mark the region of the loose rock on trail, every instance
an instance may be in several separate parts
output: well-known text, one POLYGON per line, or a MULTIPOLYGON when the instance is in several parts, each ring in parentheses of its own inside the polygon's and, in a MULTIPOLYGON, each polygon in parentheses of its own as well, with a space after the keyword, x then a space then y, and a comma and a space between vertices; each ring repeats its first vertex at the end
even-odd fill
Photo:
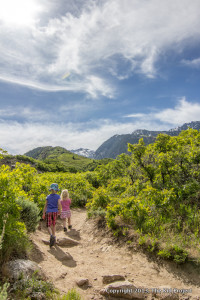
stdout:
MULTIPOLYGON (((57 220, 57 232, 56 236, 58 243, 50 249, 48 244, 49 238, 45 222, 41 222, 41 226, 31 237, 34 247, 30 258, 39 264, 47 278, 59 289, 62 294, 66 293, 72 288, 76 288, 84 300, 91 299, 97 300, 102 299, 107 299, 102 291, 106 288, 105 278, 110 279, 113 275, 114 281, 120 279, 117 283, 129 282, 131 286, 138 288, 139 297, 144 296, 138 299, 185 299, 200 299, 200 275, 191 269, 185 270, 171 263, 158 263, 149 259, 144 253, 129 250, 125 244, 121 246, 117 245, 110 236, 107 236, 102 229, 98 229, 93 219, 87 219, 87 213, 85 209, 72 209, 72 229, 64 233, 61 219, 57 220), (174 291, 174 293, 167 293, 167 291, 174 291)), ((110 295, 117 297, 113 289, 110 295)), ((120 296, 120 299, 136 299, 138 298, 127 298, 120 296)))

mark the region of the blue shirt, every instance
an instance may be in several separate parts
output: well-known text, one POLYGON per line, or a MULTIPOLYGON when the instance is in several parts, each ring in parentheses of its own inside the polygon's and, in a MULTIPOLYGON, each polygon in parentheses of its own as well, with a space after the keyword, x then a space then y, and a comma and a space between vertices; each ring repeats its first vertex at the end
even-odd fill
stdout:
POLYGON ((52 194, 48 195, 46 199, 47 201, 47 208, 46 213, 53 212, 58 212, 58 201, 60 198, 61 197, 57 194, 52 194))

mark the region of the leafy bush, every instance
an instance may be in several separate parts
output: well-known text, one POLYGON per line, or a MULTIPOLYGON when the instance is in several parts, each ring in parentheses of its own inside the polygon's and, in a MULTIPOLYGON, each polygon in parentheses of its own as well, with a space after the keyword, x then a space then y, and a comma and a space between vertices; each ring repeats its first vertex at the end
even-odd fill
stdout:
POLYGON ((0 261, 4 261, 10 258, 13 254, 21 256, 26 252, 29 246, 29 243, 25 225, 20 219, 20 208, 17 204, 15 199, 18 192, 19 192, 19 188, 15 184, 15 178, 12 171, 8 167, 2 166, 0 169, 0 232, 2 239, 1 243, 0 256, 0 261), (5 216, 7 216, 6 219, 6 225, 5 222, 5 216))
POLYGON ((0 300, 7 300, 8 298, 7 299, 8 295, 7 290, 10 284, 9 283, 5 283, 2 287, 0 285, 0 300))
POLYGON ((106 208, 107 204, 110 202, 110 198, 105 188, 101 187, 96 190, 95 190, 93 194, 93 198, 90 200, 88 200, 88 202, 86 206, 87 207, 90 209, 91 207, 94 211, 95 210, 99 208, 106 208))
POLYGON ((185 262, 187 260, 188 256, 188 255, 187 251, 183 250, 183 249, 176 245, 172 245, 163 249, 158 252, 158 256, 163 257, 161 258, 172 260, 176 262, 177 264, 181 264, 185 262))
POLYGON ((6 225, 6 229, 2 245, 2 249, 0 249, 0 261, 7 261, 14 256, 17 257, 24 257, 30 249, 30 243, 27 234, 25 224, 19 221, 16 221, 15 218, 10 216, 6 225))
POLYGON ((93 171, 95 172, 87 172, 86 175, 86 180, 95 188, 99 188, 100 184, 100 181, 99 183, 97 172, 93 171))
POLYGON ((18 299, 54 299, 54 294, 59 292, 55 289, 55 288, 53 284, 50 282, 41 280, 37 278, 37 274, 35 273, 29 278, 22 278, 14 282, 10 293, 18 297, 18 299))
POLYGON ((40 211, 37 205, 37 204, 22 197, 19 197, 17 201, 17 203, 20 207, 21 208, 20 215, 20 219, 25 223, 27 231, 29 232, 33 232, 36 230, 38 223, 40 219, 39 215, 40 211))
POLYGON ((88 216, 89 218, 96 217, 100 217, 104 219, 106 215, 106 213, 105 209, 102 209, 101 207, 95 210, 88 210, 88 216))
POLYGON ((163 250, 159 250, 158 255, 159 256, 165 259, 172 259, 172 255, 169 249, 161 249, 163 250))
POLYGON ((176 263, 180 264, 185 262, 187 260, 188 256, 188 255, 187 251, 186 251, 180 247, 176 245, 174 245, 170 248, 171 254, 172 252, 173 259, 176 263))
POLYGON ((59 300, 82 300, 82 298, 78 292, 77 293, 76 289, 72 288, 74 289, 69 290, 67 294, 61 297, 61 299, 59 296, 59 300))

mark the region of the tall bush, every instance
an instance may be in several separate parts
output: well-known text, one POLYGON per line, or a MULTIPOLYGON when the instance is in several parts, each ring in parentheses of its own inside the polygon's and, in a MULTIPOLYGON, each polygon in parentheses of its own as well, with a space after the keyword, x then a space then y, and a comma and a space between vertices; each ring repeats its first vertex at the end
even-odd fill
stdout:
POLYGON ((24 254, 28 248, 29 244, 25 225, 20 218, 20 208, 16 201, 16 197, 18 188, 15 184, 15 179, 12 172, 9 167, 1 166, 0 169, 0 235, 3 235, 1 244, 0 255, 0 261, 7 260, 14 254, 20 256, 24 254), (5 222, 5 216, 7 216, 6 219, 6 225, 5 222))
POLYGON ((20 207, 20 219, 25 223, 27 231, 29 232, 33 232, 36 230, 40 217, 39 215, 40 211, 36 203, 22 197, 20 197, 17 199, 17 203, 20 207))

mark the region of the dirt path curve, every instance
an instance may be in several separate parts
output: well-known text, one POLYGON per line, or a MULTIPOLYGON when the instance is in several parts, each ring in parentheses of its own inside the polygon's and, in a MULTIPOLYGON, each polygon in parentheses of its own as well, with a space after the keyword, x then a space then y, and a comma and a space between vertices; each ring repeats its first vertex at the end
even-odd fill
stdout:
MULTIPOLYGON (((113 243, 111 238, 102 235, 100 230, 96 227, 93 220, 88 220, 86 210, 82 209, 74 209, 72 212, 72 219, 73 229, 64 234, 60 218, 57 224, 57 238, 68 237, 78 241, 78 245, 71 247, 60 247, 57 245, 51 249, 41 241, 50 239, 49 238, 44 222, 41 226, 41 229, 36 231, 32 236, 32 240, 35 246, 31 259, 35 261, 40 265, 47 276, 62 293, 66 293, 70 289, 74 287, 78 290, 85 300, 90 299, 98 300, 104 298, 99 294, 99 290, 103 288, 102 275, 108 275, 119 274, 124 276, 137 287, 142 286, 149 289, 156 288, 165 288, 192 289, 192 293, 183 295, 179 292, 180 299, 200 299, 200 276, 187 269, 187 275, 191 274, 186 277, 180 268, 166 264, 161 266, 155 262, 149 261, 145 255, 141 253, 128 250, 125 245, 120 247, 113 243), (90 283, 91 287, 84 289, 77 287, 76 281, 81 278, 88 278, 90 283), (70 258, 67 260, 62 260, 66 252, 70 258)), ((149 296, 149 299, 156 299, 149 296)))

